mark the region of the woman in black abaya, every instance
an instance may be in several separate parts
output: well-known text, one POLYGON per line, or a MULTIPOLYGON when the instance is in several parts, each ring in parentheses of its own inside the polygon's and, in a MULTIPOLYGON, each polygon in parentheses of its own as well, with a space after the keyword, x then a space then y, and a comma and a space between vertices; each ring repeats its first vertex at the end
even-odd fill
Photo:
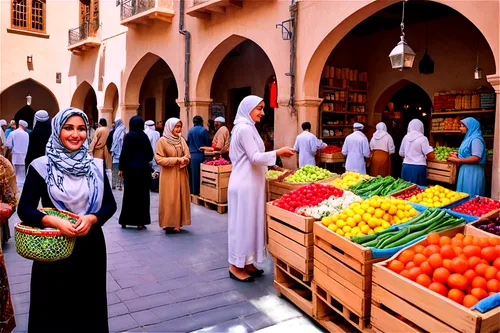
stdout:
POLYGON ((29 135, 29 144, 27 152, 25 159, 25 163, 26 173, 28 170, 28 168, 32 161, 37 158, 45 155, 46 145, 51 135, 51 129, 49 116, 46 110, 40 110, 35 113, 34 126, 33 130, 29 135))
POLYGON ((150 142, 147 136, 144 132, 144 121, 140 116, 135 116, 130 119, 129 130, 125 137, 119 163, 120 176, 124 178, 124 193, 122 207, 119 222, 124 229, 127 225, 137 226, 140 231, 146 225, 151 224, 150 213, 150 199, 151 169, 149 162, 153 159, 154 155, 150 142))

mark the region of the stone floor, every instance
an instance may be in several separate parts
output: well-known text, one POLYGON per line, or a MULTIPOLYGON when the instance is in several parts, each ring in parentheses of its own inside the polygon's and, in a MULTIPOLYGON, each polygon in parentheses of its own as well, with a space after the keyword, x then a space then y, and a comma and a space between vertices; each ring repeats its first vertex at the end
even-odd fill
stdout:
MULTIPOLYGON (((135 332, 233 332, 238 333, 260 331, 269 333, 282 332, 319 332, 323 331, 310 318, 289 302, 276 296, 273 285, 272 261, 269 257, 262 266, 266 273, 254 282, 246 284, 229 279, 227 267, 227 214, 222 215, 192 204, 192 225, 183 229, 183 233, 166 235, 158 226, 158 194, 151 193, 151 210, 152 224, 145 230, 139 231, 133 228, 122 229, 118 223, 122 192, 114 191, 119 207, 117 213, 104 226, 108 256, 108 306, 110 330, 114 332, 128 331, 135 332)), ((17 323, 16 333, 27 331, 31 262, 17 255, 13 238, 4 249, 17 323)), ((11 227, 19 220, 16 214, 10 221, 11 227)))

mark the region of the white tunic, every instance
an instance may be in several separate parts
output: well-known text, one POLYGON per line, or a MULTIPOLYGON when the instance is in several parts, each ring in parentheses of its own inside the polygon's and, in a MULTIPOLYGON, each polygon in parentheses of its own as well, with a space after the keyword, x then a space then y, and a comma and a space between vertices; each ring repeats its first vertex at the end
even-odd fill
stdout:
POLYGON ((299 168, 300 168, 308 164, 315 166, 316 164, 315 158, 314 156, 317 150, 325 148, 328 145, 308 131, 304 131, 297 136, 295 144, 293 148, 299 155, 299 168))
POLYGON ((17 165, 24 165, 29 143, 29 134, 21 128, 19 128, 14 131, 12 131, 7 139, 6 146, 10 149, 12 149, 12 164, 17 165))
POLYGON ((370 155, 369 143, 366 137, 361 131, 356 131, 345 138, 344 144, 342 148, 342 155, 347 156, 346 160, 345 169, 348 171, 352 171, 363 174, 366 174, 366 167, 364 158, 368 158, 370 155))
MULTIPOLYGON (((155 130, 149 129, 151 128, 146 128, 144 131, 148 137, 148 138, 150 142, 154 153, 155 153, 156 148, 156 144, 157 142, 160 138, 160 134, 155 130)), ((153 157, 153 159, 151 162, 152 167, 154 170, 159 172, 160 170, 160 165, 159 167, 155 160, 153 157)))

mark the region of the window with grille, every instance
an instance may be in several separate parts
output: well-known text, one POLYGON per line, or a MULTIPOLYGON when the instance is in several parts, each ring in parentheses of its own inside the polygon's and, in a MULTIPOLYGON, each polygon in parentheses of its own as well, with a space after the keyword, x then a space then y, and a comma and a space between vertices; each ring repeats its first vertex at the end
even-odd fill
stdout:
POLYGON ((46 4, 45 0, 11 0, 12 4, 11 21, 11 25, 13 29, 18 29, 42 33, 45 33, 46 24, 45 20, 46 16, 46 4))

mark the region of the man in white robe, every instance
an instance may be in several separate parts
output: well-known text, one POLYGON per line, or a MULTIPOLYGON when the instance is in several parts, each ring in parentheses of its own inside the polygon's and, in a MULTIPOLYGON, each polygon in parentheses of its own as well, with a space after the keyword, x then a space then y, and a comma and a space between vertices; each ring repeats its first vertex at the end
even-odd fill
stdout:
POLYGON ((29 144, 29 135, 26 131, 28 126, 27 122, 23 120, 19 120, 19 128, 11 132, 7 140, 6 147, 12 150, 12 163, 15 170, 17 183, 19 188, 23 187, 25 179, 25 160, 29 144))
POLYGON ((302 125, 303 132, 297 136, 296 141, 293 148, 299 155, 299 169, 308 164, 315 166, 316 164, 315 155, 317 151, 325 148, 328 145, 325 143, 310 132, 311 128, 311 124, 308 122, 304 122, 302 125))
POLYGON ((370 150, 368 141, 362 130, 365 127, 359 123, 355 123, 353 126, 353 133, 346 137, 342 149, 342 154, 347 157, 346 160, 345 167, 346 171, 353 171, 362 174, 366 174, 366 169, 365 158, 368 158, 370 155, 370 150))
MULTIPOLYGON (((157 141, 160 139, 160 135, 156 130, 154 121, 150 120, 149 120, 145 122, 145 127, 144 131, 146 135, 147 135, 154 153, 155 153, 156 145, 157 141)), ((156 162, 154 158, 152 159, 151 165, 154 171, 160 172, 160 168, 158 164, 156 162)))

